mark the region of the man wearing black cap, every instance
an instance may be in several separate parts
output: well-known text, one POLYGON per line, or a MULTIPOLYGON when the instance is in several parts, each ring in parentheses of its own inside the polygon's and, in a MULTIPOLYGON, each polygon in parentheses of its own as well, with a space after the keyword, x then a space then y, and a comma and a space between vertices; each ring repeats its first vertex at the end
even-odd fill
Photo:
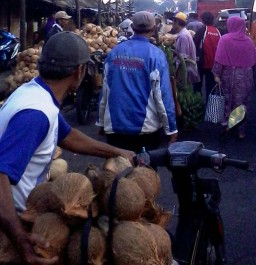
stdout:
POLYGON ((22 227, 17 215, 25 210, 27 197, 33 188, 38 184, 47 181, 49 167, 57 144, 63 148, 76 153, 87 154, 106 158, 120 155, 132 159, 134 153, 99 142, 70 127, 59 112, 59 106, 68 93, 76 90, 84 76, 86 65, 89 59, 89 49, 84 40, 76 34, 69 32, 60 32, 51 37, 43 49, 38 65, 40 76, 24 84, 12 93, 0 110, 0 202, 0 229, 5 232, 19 252, 23 264, 54 264, 58 258, 46 259, 37 256, 34 250, 34 244, 48 245, 35 235, 31 237, 22 227))
POLYGON ((100 133, 105 132, 108 143, 120 147, 138 152, 144 147, 148 150, 158 148, 161 140, 160 133, 162 127, 168 137, 169 142, 174 142, 177 137, 177 132, 175 110, 170 81, 169 68, 165 55, 160 49, 149 42, 149 38, 155 34, 155 19, 152 13, 144 11, 134 13, 132 27, 135 33, 131 39, 116 46, 108 55, 105 65, 105 72, 103 88, 103 94, 99 110, 99 121, 97 124, 100 128, 100 133))

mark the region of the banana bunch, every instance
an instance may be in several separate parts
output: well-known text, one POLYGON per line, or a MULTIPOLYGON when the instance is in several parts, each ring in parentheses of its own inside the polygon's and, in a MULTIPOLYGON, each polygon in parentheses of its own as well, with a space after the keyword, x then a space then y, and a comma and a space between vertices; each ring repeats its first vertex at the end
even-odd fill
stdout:
POLYGON ((182 118, 183 124, 182 124, 184 128, 189 129, 195 128, 199 123, 203 122, 204 116, 204 109, 202 101, 202 97, 200 93, 198 92, 195 93, 192 88, 193 87, 188 87, 187 89, 178 94, 178 99, 181 106, 182 112, 182 118))

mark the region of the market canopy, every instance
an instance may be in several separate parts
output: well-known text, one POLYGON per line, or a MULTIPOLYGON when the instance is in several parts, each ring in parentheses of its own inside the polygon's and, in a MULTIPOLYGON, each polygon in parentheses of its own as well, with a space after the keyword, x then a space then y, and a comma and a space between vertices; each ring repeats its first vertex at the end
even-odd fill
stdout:
MULTIPOLYGON (((75 0, 43 0, 43 1, 54 4, 55 5, 64 8, 68 7, 73 8, 75 8, 76 4, 75 5, 75 0)), ((98 6, 98 1, 96 0, 79 0, 80 9, 81 8, 97 8, 98 6)))

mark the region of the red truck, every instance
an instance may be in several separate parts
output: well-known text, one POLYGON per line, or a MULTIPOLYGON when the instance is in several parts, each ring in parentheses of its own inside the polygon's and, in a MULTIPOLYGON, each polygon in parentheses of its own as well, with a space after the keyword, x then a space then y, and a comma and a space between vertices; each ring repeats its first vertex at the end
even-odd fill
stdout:
POLYGON ((204 11, 208 11, 212 13, 215 16, 213 17, 217 17, 219 11, 223 9, 228 9, 235 8, 236 6, 235 0, 214 0, 198 0, 197 5, 197 11, 199 18, 204 11))

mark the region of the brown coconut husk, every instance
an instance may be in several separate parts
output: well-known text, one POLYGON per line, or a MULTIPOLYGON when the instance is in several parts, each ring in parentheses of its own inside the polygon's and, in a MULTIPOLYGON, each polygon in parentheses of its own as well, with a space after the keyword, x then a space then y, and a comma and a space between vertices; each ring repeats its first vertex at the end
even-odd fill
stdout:
MULTIPOLYGON (((138 220, 144 208, 145 202, 145 197, 144 193, 140 187, 136 183, 129 179, 123 178, 119 180, 116 193, 115 204, 115 217, 119 220, 138 220)), ((109 187, 103 197, 103 208, 104 214, 109 214, 109 198, 111 187, 109 187)))
MULTIPOLYGON (((104 263, 104 258, 106 249, 106 245, 104 237, 99 229, 95 227, 91 227, 91 229, 89 235, 89 239, 88 250, 84 250, 84 251, 88 251, 88 264, 95 265, 103 265, 104 263)), ((77 231, 73 233, 70 237, 70 238, 67 250, 68 254, 68 264, 73 265, 82 265, 81 254, 81 243, 82 229, 81 231, 77 231)))
POLYGON ((60 258, 62 257, 63 251, 67 245, 69 237, 69 229, 65 222, 63 218, 58 215, 54 213, 45 213, 38 217, 35 221, 31 232, 37 234, 43 237, 49 242, 50 246, 47 248, 42 248, 39 246, 34 247, 36 253, 41 256, 48 259, 58 256, 60 258))
POLYGON ((159 195, 160 191, 160 178, 156 171, 152 169, 145 167, 135 167, 131 173, 127 175, 127 177, 137 183, 142 190, 143 190, 145 194, 146 200, 150 202, 154 202, 157 196, 159 195))
POLYGON ((30 193, 26 202, 26 210, 21 214, 21 218, 23 221, 30 222, 34 222, 37 217, 44 213, 52 211, 54 212, 58 212, 61 207, 60 201, 57 197, 51 190, 52 183, 44 183, 37 185, 30 193))
POLYGON ((159 206, 158 204, 154 202, 152 203, 147 201, 146 204, 146 205, 141 216, 147 220, 151 223, 156 224, 164 228, 165 228, 170 221, 172 217, 172 213, 164 210, 163 207, 159 206))
POLYGON ((157 251, 157 246, 153 235, 144 225, 137 222, 123 221, 115 228, 113 235, 113 240, 112 247, 114 260, 114 264, 117 265, 163 265, 164 263, 159 259, 157 251))
POLYGON ((158 256, 163 262, 166 265, 172 264, 172 258, 171 241, 169 236, 165 229, 164 230, 161 226, 154 224, 149 223, 145 224, 146 228, 151 232, 154 237, 157 246, 157 250, 158 256))
POLYGON ((21 264, 21 259, 16 248, 15 248, 10 240, 2 230, 0 228, 0 264, 21 264))
POLYGON ((105 171, 106 170, 112 172, 115 174, 118 174, 125 170, 126 168, 131 167, 132 167, 131 163, 130 163, 129 159, 119 156, 118 157, 110 158, 106 161, 103 167, 105 171))
POLYGON ((98 166, 97 166, 92 163, 88 163, 87 168, 86 168, 84 173, 88 178, 91 182, 93 186, 93 189, 95 194, 98 194, 102 193, 104 185, 104 173, 103 169, 98 166))
POLYGON ((58 199, 61 206, 61 214, 69 218, 76 217, 84 219, 88 217, 88 208, 92 201, 94 197, 93 189, 91 183, 87 177, 81 174, 77 173, 69 173, 56 179, 52 182, 51 191, 55 194, 58 199))

